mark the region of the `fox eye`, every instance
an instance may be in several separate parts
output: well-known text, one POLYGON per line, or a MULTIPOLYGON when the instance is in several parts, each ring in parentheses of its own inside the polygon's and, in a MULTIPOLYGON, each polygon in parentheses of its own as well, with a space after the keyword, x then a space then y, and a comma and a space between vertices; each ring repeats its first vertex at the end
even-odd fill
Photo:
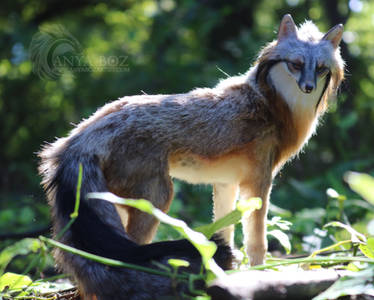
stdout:
POLYGON ((288 61, 287 64, 288 69, 292 72, 299 71, 301 71, 303 67, 303 63, 299 62, 294 62, 288 61))
POLYGON ((321 76, 327 73, 329 69, 326 67, 322 65, 321 66, 317 66, 316 68, 316 72, 319 73, 317 74, 321 76))

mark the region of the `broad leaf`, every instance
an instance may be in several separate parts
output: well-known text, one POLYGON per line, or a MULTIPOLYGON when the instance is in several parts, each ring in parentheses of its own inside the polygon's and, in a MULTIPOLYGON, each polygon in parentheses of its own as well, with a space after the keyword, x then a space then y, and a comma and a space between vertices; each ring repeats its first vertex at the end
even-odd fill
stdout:
POLYGON ((231 225, 238 223, 241 219, 243 215, 248 214, 257 209, 260 209, 262 205, 262 202, 260 198, 252 198, 245 200, 239 200, 237 204, 237 208, 225 216, 219 219, 212 223, 206 225, 200 226, 194 229, 195 230, 204 234, 207 238, 211 238, 213 234, 222 229, 231 225))
POLYGON ((362 173, 352 172, 348 172, 345 176, 345 180, 349 185, 352 190, 353 190, 369 202, 374 205, 374 178, 368 174, 362 173))
POLYGON ((34 253, 38 251, 40 249, 41 245, 40 241, 38 239, 26 238, 17 242, 12 245, 5 248, 0 254, 0 275, 4 272, 6 268, 9 263, 15 256, 22 255, 26 255, 32 252, 34 253))
POLYGON ((280 230, 276 229, 276 230, 267 231, 269 232, 267 234, 272 236, 276 238, 284 248, 285 249, 287 254, 289 254, 291 250, 291 244, 288 235, 283 232, 280 230))
POLYGON ((32 281, 28 276, 7 272, 0 277, 0 292, 2 292, 6 287, 10 290, 19 289, 26 287, 32 283, 32 281))
POLYGON ((350 226, 337 221, 333 221, 323 226, 326 227, 339 227, 344 229, 348 231, 351 235, 351 241, 355 243, 367 242, 366 241, 366 237, 362 234, 358 232, 350 226))
POLYGON ((242 214, 239 210, 236 209, 230 213, 214 222, 213 223, 197 227, 193 230, 203 233, 207 238, 211 238, 213 234, 220 230, 233 224, 237 223, 241 220, 242 214))
POLYGON ((365 244, 360 244, 359 247, 363 254, 369 258, 370 258, 374 259, 374 239, 373 237, 369 237, 371 238, 368 238, 366 246, 365 244))
POLYGON ((270 226, 276 226, 280 228, 282 230, 289 230, 292 223, 288 221, 280 219, 282 218, 278 216, 275 216, 271 218, 273 219, 267 221, 267 225, 270 226))

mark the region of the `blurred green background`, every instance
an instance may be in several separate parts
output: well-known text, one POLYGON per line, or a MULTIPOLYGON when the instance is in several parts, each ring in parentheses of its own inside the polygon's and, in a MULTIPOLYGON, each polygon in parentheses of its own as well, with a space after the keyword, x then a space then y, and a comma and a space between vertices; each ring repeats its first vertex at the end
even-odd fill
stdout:
MULTIPOLYGON (((83 118, 87 117, 105 103, 123 96, 143 93, 184 93, 195 87, 212 87, 226 74, 233 75, 245 72, 253 62, 262 46, 275 38, 279 22, 284 14, 291 13, 297 24, 312 19, 323 32, 335 24, 344 23, 345 29, 341 49, 347 64, 346 77, 337 100, 323 119, 317 135, 313 138, 300 156, 285 167, 276 180, 273 189, 271 215, 280 215, 294 224, 291 230, 294 252, 305 251, 320 247, 326 237, 316 229, 332 219, 352 224, 362 232, 374 234, 372 219, 374 215, 372 207, 349 190, 343 179, 345 172, 350 170, 374 173, 374 2, 367 0, 290 0, 284 1, 262 0, 229 1, 217 0, 153 0, 99 1, 81 1, 3 0, 0 5, 0 189, 0 248, 22 236, 35 236, 49 231, 49 210, 40 186, 40 178, 37 174, 37 152, 43 143, 65 135, 83 118), (88 68, 80 70, 67 69, 53 81, 30 61, 30 45, 39 33, 52 32, 62 27, 75 43, 74 50, 80 52, 88 68), (348 199, 342 200, 327 197, 326 190, 331 187, 348 199), (122 63, 122 69, 95 68, 95 66, 117 66, 122 63)), ((211 187, 201 186, 196 187, 176 182, 176 198, 171 209, 171 215, 180 217, 194 226, 211 222, 211 187)), ((158 239, 172 237, 169 229, 161 227, 158 239)))

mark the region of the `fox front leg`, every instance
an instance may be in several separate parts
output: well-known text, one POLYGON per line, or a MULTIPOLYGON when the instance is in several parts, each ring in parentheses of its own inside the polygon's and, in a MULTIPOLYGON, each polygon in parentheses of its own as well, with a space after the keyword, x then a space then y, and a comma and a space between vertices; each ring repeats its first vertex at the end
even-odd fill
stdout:
POLYGON ((246 200, 252 197, 260 197, 262 200, 262 206, 259 210, 255 210, 248 216, 244 216, 242 221, 245 247, 252 266, 256 265, 263 264, 267 249, 266 226, 269 197, 271 186, 271 172, 267 172, 261 173, 257 173, 258 175, 250 181, 240 183, 240 199, 246 200))
MULTIPOLYGON (((238 184, 220 184, 214 184, 213 187, 214 211, 214 221, 218 220, 219 218, 223 217, 235 209, 235 204, 237 196, 238 190, 238 184)), ((234 246, 234 225, 231 225, 224 229, 220 232, 222 236, 227 243, 232 249, 234 246)))

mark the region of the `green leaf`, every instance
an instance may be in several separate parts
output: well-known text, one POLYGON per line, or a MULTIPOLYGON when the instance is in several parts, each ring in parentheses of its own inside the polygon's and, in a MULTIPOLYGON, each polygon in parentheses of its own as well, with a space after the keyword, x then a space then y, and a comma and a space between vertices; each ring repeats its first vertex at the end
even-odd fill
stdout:
POLYGON ((339 227, 344 229, 348 231, 351 235, 351 241, 355 243, 359 243, 366 242, 366 237, 362 234, 358 232, 350 226, 337 221, 334 221, 324 225, 324 229, 326 227, 339 227))
POLYGON ((371 238, 368 238, 366 246, 365 244, 361 244, 359 245, 359 249, 361 250, 363 254, 369 258, 370 258, 374 259, 374 239, 373 237, 369 237, 371 238))
POLYGON ((345 269, 353 272, 357 272, 361 270, 356 264, 357 263, 352 262, 348 264, 345 268, 345 269))
POLYGON ((344 201, 346 200, 346 196, 342 195, 340 195, 337 191, 332 188, 328 188, 326 191, 326 194, 331 198, 338 199, 336 200, 344 201))
POLYGON ((374 252, 374 237, 369 237, 367 240, 367 245, 370 249, 370 250, 374 252))
POLYGON ((272 236, 276 238, 284 248, 285 249, 287 254, 289 254, 291 250, 291 244, 288 235, 283 232, 280 230, 276 229, 276 230, 267 231, 269 232, 267 234, 272 236))
POLYGON ((204 234, 207 238, 211 238, 214 233, 222 229, 231 225, 239 222, 244 214, 248 214, 257 209, 260 209, 262 206, 262 202, 261 198, 254 198, 256 197, 245 200, 239 200, 236 209, 230 213, 214 222, 213 223, 197 227, 195 230, 204 234))
POLYGON ((55 293, 74 288, 74 285, 71 284, 70 281, 65 281, 59 282, 53 281, 55 282, 48 282, 36 281, 32 283, 32 284, 27 290, 27 292, 31 292, 34 294, 42 294, 55 293))
POLYGON ((38 239, 26 238, 19 241, 12 245, 5 248, 0 254, 0 274, 2 274, 5 270, 7 266, 14 257, 20 255, 26 255, 32 252, 34 253, 38 251, 40 249, 41 245, 40 241, 38 239))
POLYGON ((270 226, 276 226, 280 228, 282 230, 289 230, 292 223, 288 221, 280 219, 282 218, 278 216, 274 216, 272 219, 267 221, 267 225, 270 226))
POLYGON ((7 286, 7 288, 12 290, 16 289, 20 289, 29 285, 33 282, 32 281, 28 276, 7 272, 0 277, 0 292, 2 292, 7 286))
POLYGON ((243 214, 248 214, 255 210, 261 209, 262 205, 262 201, 261 198, 255 197, 251 197, 253 198, 246 199, 242 199, 238 201, 237 205, 237 209, 243 214))
POLYGON ((168 264, 172 266, 173 268, 186 267, 187 267, 191 264, 188 261, 180 259, 169 259, 168 262, 168 264))
POLYGON ((242 213, 238 210, 236 209, 230 213, 214 222, 210 224, 205 225, 194 228, 194 230, 203 233, 207 238, 211 238, 215 232, 216 232, 226 227, 239 222, 242 216, 242 213))
POLYGON ((87 194, 87 198, 99 199, 108 201, 112 203, 120 204, 130 206, 138 209, 147 213, 152 214, 155 208, 152 204, 152 203, 144 199, 124 199, 117 196, 109 192, 104 192, 102 193, 91 193, 87 194))
POLYGON ((193 299, 198 300, 211 300, 211 297, 208 295, 204 295, 202 296, 197 296, 193 299))
POLYGON ((347 172, 344 177, 345 181, 349 184, 350 188, 353 190, 369 202, 374 205, 374 178, 368 174, 363 173, 351 172, 347 172))

